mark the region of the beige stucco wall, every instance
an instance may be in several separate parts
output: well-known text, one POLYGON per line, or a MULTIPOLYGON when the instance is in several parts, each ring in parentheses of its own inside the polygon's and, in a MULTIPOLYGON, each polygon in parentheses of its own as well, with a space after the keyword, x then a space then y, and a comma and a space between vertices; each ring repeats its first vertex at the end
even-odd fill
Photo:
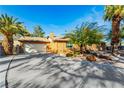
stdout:
POLYGON ((57 53, 55 54, 65 55, 69 49, 67 48, 66 47, 66 42, 50 42, 52 43, 48 44, 48 48, 49 46, 48 51, 50 52, 57 53))

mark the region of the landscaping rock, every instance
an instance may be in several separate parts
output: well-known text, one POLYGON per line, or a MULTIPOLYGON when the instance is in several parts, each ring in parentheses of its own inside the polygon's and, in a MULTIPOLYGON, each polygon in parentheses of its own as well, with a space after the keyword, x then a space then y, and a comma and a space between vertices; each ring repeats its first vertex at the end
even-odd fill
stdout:
POLYGON ((86 57, 86 60, 91 61, 91 62, 96 61, 96 56, 92 55, 90 55, 86 57))

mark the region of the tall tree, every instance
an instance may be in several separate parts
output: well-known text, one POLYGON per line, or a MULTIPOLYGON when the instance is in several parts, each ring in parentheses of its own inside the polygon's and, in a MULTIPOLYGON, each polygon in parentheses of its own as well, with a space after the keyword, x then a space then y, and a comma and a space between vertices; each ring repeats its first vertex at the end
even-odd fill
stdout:
POLYGON ((9 16, 6 14, 2 14, 0 17, 0 33, 4 35, 4 39, 2 43, 2 44, 4 48, 5 53, 8 55, 9 54, 13 54, 12 49, 13 51, 13 35, 19 34, 22 33, 27 33, 29 32, 25 31, 25 29, 22 23, 23 22, 19 22, 18 19, 13 17, 14 16, 9 16))
POLYGON ((83 47, 87 46, 85 45, 99 44, 100 43, 102 38, 103 38, 103 34, 99 31, 102 30, 100 26, 97 25, 97 23, 82 23, 83 24, 79 27, 76 27, 75 30, 72 31, 66 34, 66 37, 70 38, 70 42, 71 42, 78 45, 80 48, 80 52, 82 55, 83 51, 83 47))
POLYGON ((34 37, 44 37, 45 33, 41 27, 41 26, 38 25, 34 27, 34 31, 32 35, 34 37))
POLYGON ((108 5, 110 6, 105 6, 105 10, 104 19, 106 21, 112 21, 112 37, 111 41, 112 49, 112 55, 114 52, 114 45, 117 44, 118 45, 120 41, 119 37, 120 33, 120 28, 119 30, 121 20, 124 19, 124 6, 120 5, 108 5))

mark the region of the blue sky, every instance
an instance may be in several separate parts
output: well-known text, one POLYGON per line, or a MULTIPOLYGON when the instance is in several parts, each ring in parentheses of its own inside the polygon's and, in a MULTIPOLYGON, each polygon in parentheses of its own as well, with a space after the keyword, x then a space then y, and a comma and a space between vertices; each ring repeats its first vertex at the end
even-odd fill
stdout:
POLYGON ((83 22, 89 21, 92 22, 98 22, 99 25, 105 25, 109 28, 110 28, 110 24, 108 22, 104 22, 103 18, 104 10, 104 6, 100 6, 96 5, 97 6, 86 5, 78 6, 80 5, 75 6, 77 5, 70 6, 69 4, 68 6, 60 5, 62 6, 58 5, 57 6, 51 5, 52 6, 48 5, 49 6, 43 5, 33 5, 21 6, 15 5, 17 6, 8 5, 10 6, 0 6, 0 14, 6 13, 17 18, 19 18, 19 22, 20 21, 24 22, 24 24, 30 32, 32 32, 35 25, 41 25, 47 36, 50 32, 54 32, 57 35, 61 35, 65 33, 65 30, 70 31, 75 28, 75 26, 79 25, 83 22))

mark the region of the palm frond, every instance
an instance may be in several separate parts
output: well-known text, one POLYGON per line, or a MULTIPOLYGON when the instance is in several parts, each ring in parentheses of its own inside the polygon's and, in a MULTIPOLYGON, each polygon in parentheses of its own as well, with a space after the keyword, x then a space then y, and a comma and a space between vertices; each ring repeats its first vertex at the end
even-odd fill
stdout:
POLYGON ((23 23, 18 21, 18 18, 14 18, 13 16, 9 16, 6 14, 2 14, 0 17, 0 32, 4 34, 6 33, 7 34, 12 34, 10 35, 15 34, 19 34, 21 30, 24 34, 25 32, 24 33, 25 30, 25 29, 23 25, 23 23))

